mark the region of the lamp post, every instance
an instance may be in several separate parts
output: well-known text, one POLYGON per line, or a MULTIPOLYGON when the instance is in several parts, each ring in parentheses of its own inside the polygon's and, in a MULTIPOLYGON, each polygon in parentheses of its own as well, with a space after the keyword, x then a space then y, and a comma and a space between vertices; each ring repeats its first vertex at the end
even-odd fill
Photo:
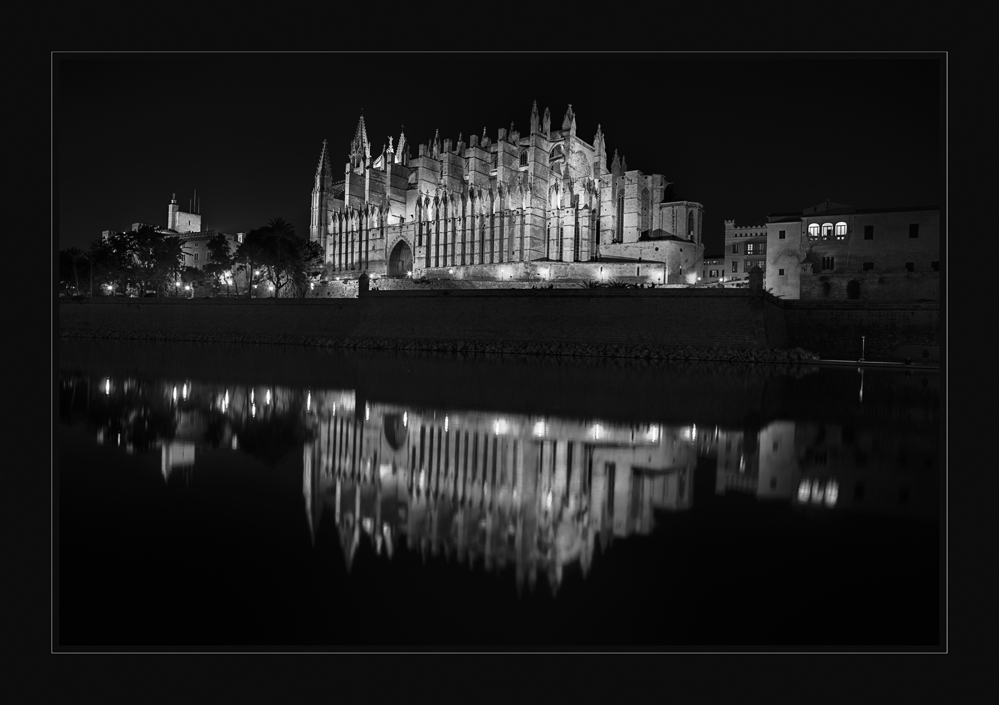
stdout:
POLYGON ((861 336, 862 340, 862 352, 861 356, 859 360, 860 362, 864 362, 865 344, 865 336, 863 335, 861 336))

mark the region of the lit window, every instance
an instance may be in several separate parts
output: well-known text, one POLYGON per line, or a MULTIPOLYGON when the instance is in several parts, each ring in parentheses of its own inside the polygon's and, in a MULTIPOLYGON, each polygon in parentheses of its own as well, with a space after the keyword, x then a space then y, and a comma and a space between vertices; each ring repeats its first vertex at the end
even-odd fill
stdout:
POLYGON ((820 227, 818 223, 813 223, 808 226, 808 233, 811 238, 818 238, 820 231, 820 227))
POLYGON ((732 265, 732 272, 733 274, 738 272, 738 262, 733 260, 732 265))
POLYGON ((864 230, 864 240, 873 240, 874 236, 874 225, 865 225, 864 230))
POLYGON ((846 237, 847 233, 847 222, 838 222, 835 227, 835 234, 838 239, 842 239, 846 237))
POLYGON ((821 227, 821 233, 823 238, 827 238, 833 236, 833 227, 832 223, 824 223, 821 227))

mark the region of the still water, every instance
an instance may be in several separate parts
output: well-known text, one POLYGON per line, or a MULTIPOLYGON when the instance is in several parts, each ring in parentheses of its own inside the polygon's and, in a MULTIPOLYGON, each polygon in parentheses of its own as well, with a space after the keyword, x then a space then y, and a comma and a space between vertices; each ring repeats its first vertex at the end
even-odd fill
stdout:
POLYGON ((941 398, 939 374, 932 372, 820 367, 678 366, 571 360, 475 360, 278 348, 76 341, 60 345, 55 483, 57 643, 65 647, 187 649, 543 648, 694 650, 749 647, 838 649, 933 646, 941 640, 941 398))

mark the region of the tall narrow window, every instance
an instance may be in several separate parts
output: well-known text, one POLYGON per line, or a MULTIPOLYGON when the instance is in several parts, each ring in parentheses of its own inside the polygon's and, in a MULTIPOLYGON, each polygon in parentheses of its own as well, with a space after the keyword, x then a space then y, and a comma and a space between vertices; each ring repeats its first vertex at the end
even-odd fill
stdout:
POLYGON ((874 225, 864 225, 864 240, 874 240, 874 225))
POLYGON ((688 232, 688 236, 690 239, 694 239, 695 228, 694 223, 694 214, 692 211, 688 213, 688 226, 687 228, 688 232))
POLYGON ((779 233, 778 238, 782 240, 787 238, 786 237, 786 231, 784 230, 779 230, 779 233))
POLYGON ((528 166, 528 152, 526 149, 520 153, 520 166, 524 167, 528 166))
POLYGON ((739 247, 738 243, 736 243, 732 245, 732 253, 737 255, 739 251, 739 247))
POLYGON ((624 191, 623 187, 619 189, 618 197, 617 220, 617 231, 615 241, 619 243, 623 242, 624 216, 624 191))
POLYGON ((832 223, 824 223, 821 228, 821 232, 822 238, 830 238, 833 234, 833 227, 832 223))
POLYGON ((918 234, 919 228, 918 224, 909 224, 909 238, 918 238, 919 232, 918 234))
POLYGON ((649 189, 645 188, 642 193, 642 218, 641 231, 644 232, 650 230, 650 206, 651 198, 649 189))

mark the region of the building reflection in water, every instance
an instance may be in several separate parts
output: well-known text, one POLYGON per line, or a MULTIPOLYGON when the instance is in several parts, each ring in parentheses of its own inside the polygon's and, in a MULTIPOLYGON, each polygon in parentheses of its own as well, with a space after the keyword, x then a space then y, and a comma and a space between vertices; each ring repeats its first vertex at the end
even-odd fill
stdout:
POLYGON ((596 543, 609 544, 611 537, 652 531, 654 509, 683 509, 690 506, 696 457, 693 444, 682 429, 664 429, 657 425, 631 426, 469 411, 432 412, 365 401, 362 413, 355 413, 351 392, 312 392, 308 412, 316 429, 303 451, 305 505, 313 537, 323 517, 333 514, 349 569, 363 539, 380 555, 390 556, 402 544, 422 558, 441 557, 492 572, 514 571, 518 588, 535 585, 540 573, 558 587, 564 566, 576 562, 588 573, 596 543))
POLYGON ((59 410, 64 422, 83 415, 94 430, 96 441, 130 453, 158 450, 165 482, 178 473, 190 480, 199 448, 244 452, 272 465, 302 453, 305 508, 312 537, 331 514, 350 570, 362 542, 370 545, 376 554, 391 559, 402 547, 424 559, 438 557, 494 572, 514 572, 518 589, 534 588, 540 575, 557 590, 564 568, 576 563, 587 575, 597 546, 605 549, 614 539, 653 531, 655 510, 673 511, 691 508, 697 458, 716 458, 715 494, 743 493, 763 501, 782 500, 805 512, 853 511, 929 518, 937 512, 938 448, 935 435, 899 425, 890 415, 885 418, 890 427, 776 420, 757 428, 731 429, 651 424, 637 425, 473 411, 419 409, 357 399, 354 391, 202 384, 190 380, 148 381, 63 375, 59 410))

